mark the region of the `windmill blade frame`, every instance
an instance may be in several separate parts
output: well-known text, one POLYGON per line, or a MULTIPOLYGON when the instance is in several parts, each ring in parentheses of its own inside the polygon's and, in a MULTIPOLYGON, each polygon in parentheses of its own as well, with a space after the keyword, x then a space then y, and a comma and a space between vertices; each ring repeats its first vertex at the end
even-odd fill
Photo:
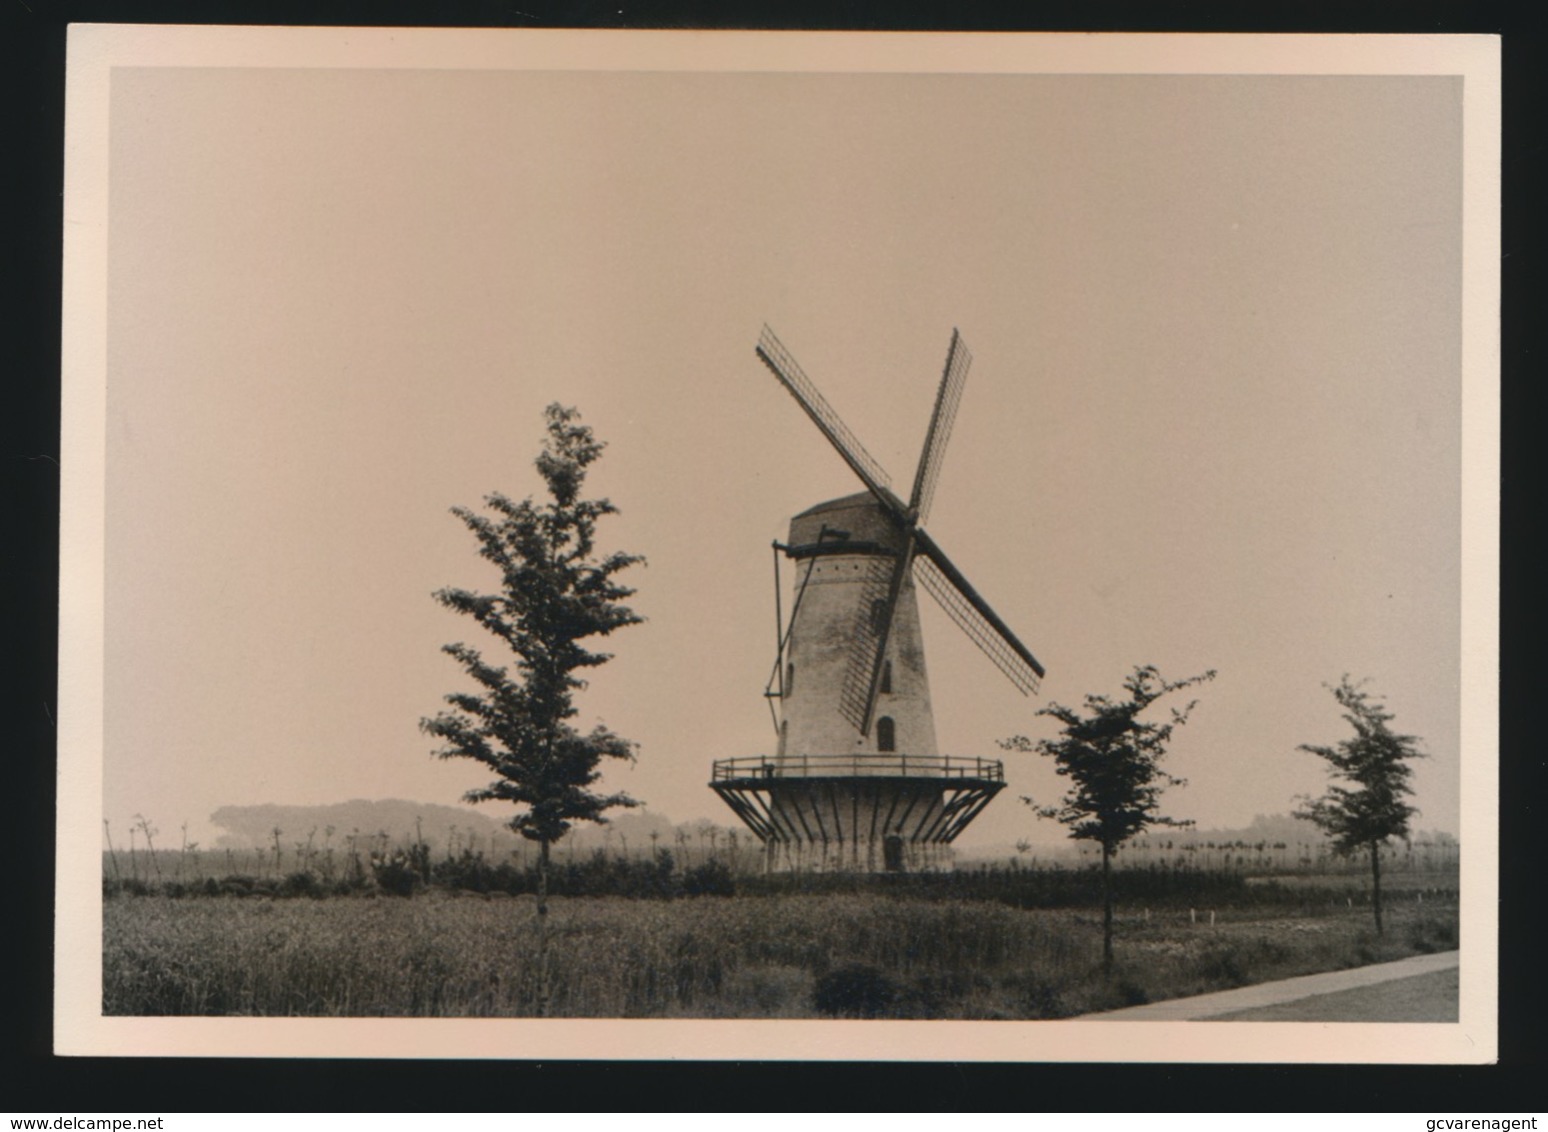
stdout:
POLYGON ((920 553, 914 560, 916 578, 951 618, 1024 695, 1035 692, 1046 670, 978 593, 927 533, 921 530, 914 532, 920 553))
POLYGON ((885 605, 873 616, 876 624, 876 642, 870 665, 866 671, 864 705, 858 726, 862 736, 868 736, 875 711, 895 613, 904 582, 909 575, 914 555, 914 542, 910 537, 903 551, 897 558, 889 580, 885 605))
POLYGON ((954 328, 934 408, 917 469, 909 505, 915 523, 922 524, 929 513, 944 457, 944 452, 953 427, 972 357, 958 329, 954 328))
POLYGON ((890 487, 891 479, 878 461, 873 458, 824 397, 769 326, 764 324, 755 352, 765 365, 786 388, 850 467, 877 499, 900 519, 904 517, 905 509, 890 487))
POLYGON ((890 634, 891 610, 884 624, 880 620, 876 603, 886 601, 897 576, 893 560, 877 557, 869 561, 851 632, 844 679, 840 689, 839 708, 845 719, 865 735, 874 702, 874 689, 871 680, 873 658, 884 652, 886 643, 881 626, 890 634))

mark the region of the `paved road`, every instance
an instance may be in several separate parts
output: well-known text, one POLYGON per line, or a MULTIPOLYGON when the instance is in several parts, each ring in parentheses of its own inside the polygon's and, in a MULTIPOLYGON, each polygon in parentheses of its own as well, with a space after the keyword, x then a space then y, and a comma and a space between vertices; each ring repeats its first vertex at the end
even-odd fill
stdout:
POLYGON ((1085 1016, 1082 1020, 1162 1020, 1376 1022, 1456 1022, 1458 1018, 1458 952, 1451 951, 1393 962, 1314 975, 1085 1016))
POLYGON ((1315 995, 1289 1002, 1209 1016, 1209 1021, 1314 1021, 1417 1022, 1458 1022, 1458 968, 1444 970, 1328 994, 1315 995))

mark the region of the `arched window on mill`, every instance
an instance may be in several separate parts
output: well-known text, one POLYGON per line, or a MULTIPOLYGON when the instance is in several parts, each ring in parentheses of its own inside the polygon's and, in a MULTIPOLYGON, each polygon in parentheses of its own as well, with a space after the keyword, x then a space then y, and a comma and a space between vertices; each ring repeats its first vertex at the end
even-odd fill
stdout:
POLYGON ((879 687, 879 692, 883 694, 892 694, 892 665, 890 660, 884 662, 881 675, 879 687))
POLYGON ((878 752, 888 753, 896 751, 895 727, 893 718, 884 716, 877 719, 876 726, 878 752))

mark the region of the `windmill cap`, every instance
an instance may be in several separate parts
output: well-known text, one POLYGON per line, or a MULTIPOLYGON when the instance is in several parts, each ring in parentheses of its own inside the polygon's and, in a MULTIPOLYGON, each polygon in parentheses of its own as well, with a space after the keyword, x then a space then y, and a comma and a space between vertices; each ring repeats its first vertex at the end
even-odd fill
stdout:
POLYGON ((820 543, 825 549, 847 543, 871 544, 870 547, 854 547, 858 553, 868 549, 881 549, 892 553, 900 549, 900 533, 892 519, 870 492, 865 491, 817 504, 793 517, 790 526, 789 544, 794 555, 802 558, 802 552, 811 553, 820 543))

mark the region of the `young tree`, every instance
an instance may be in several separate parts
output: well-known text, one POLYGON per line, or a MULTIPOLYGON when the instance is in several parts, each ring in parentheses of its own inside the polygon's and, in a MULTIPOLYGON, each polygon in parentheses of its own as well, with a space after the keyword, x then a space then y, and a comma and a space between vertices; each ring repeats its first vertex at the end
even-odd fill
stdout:
MULTIPOLYGON (((459 507, 451 509, 478 539, 481 555, 500 569, 501 588, 491 595, 452 587, 435 592, 436 601, 477 621, 513 655, 515 672, 485 660, 479 651, 461 642, 444 646, 482 690, 445 696, 453 709, 420 721, 422 730, 445 741, 434 753, 441 758, 471 758, 495 772, 494 782, 465 794, 470 802, 505 801, 521 807, 508 824, 517 834, 539 844, 538 915, 541 969, 546 970, 546 925, 550 847, 579 821, 605 823, 605 810, 640 804, 626 795, 595 793, 602 758, 633 759, 634 745, 599 724, 586 734, 572 726, 574 693, 586 686, 578 672, 604 664, 611 654, 590 651, 581 643, 643 620, 622 602, 635 592, 615 579, 642 557, 618 552, 601 556, 594 545, 597 520, 618 510, 607 500, 580 498, 586 473, 605 448, 574 410, 554 403, 546 409, 547 438, 535 464, 548 489, 548 500, 514 502, 499 493, 486 496, 490 516, 459 507)), ((546 973, 540 976, 540 1010, 546 1010, 546 973)))
POLYGON ((1318 800, 1307 799, 1294 816, 1314 823, 1331 839, 1335 853, 1348 856, 1365 847, 1369 851, 1372 871, 1374 919, 1378 936, 1383 932, 1380 878, 1380 849, 1391 837, 1408 838, 1409 820, 1419 811, 1402 799, 1411 793, 1409 760, 1424 757, 1415 737, 1393 733, 1388 725, 1395 717, 1384 708, 1380 699, 1363 690, 1365 682, 1353 683, 1346 673, 1337 686, 1326 685, 1344 710, 1343 718, 1354 728, 1355 736, 1332 747, 1304 744, 1297 748, 1325 759, 1330 774, 1351 786, 1334 785, 1318 800))
POLYGON ((1140 714, 1165 695, 1214 678, 1215 670, 1178 681, 1165 681, 1154 666, 1140 666, 1122 682, 1127 698, 1087 695, 1083 712, 1053 702, 1036 713, 1056 718, 1062 726, 1058 738, 1035 740, 1018 735, 999 743, 1006 750, 1037 753, 1056 760, 1056 773, 1072 781, 1058 805, 1042 806, 1029 797, 1022 798, 1041 818, 1054 819, 1067 826, 1073 839, 1095 841, 1101 846, 1104 917, 1103 964, 1110 969, 1112 962, 1112 924, 1111 859, 1122 843, 1151 826, 1185 827, 1194 824, 1159 814, 1160 793, 1164 787, 1186 784, 1159 767, 1174 729, 1185 722, 1198 701, 1173 709, 1167 722, 1140 719, 1140 714))

